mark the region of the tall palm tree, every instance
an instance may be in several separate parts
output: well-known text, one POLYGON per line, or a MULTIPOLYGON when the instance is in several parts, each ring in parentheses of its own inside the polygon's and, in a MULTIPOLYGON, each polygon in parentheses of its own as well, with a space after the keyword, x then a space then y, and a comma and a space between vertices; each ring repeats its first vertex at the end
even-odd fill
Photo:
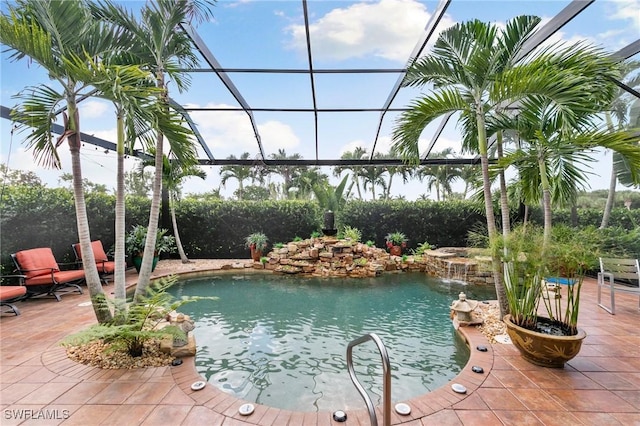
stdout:
MULTIPOLYGON (((289 189, 295 185, 293 183, 296 177, 300 175, 303 169, 297 166, 285 165, 270 166, 268 170, 270 173, 278 175, 282 177, 284 182, 281 188, 282 194, 284 198, 287 198, 289 193, 289 189)), ((274 160, 298 160, 303 158, 299 153, 288 155, 284 149, 279 149, 277 153, 271 154, 270 158, 274 160)))
POLYGON ((313 189, 315 185, 323 185, 328 184, 328 177, 326 174, 322 173, 320 167, 305 167, 297 170, 297 174, 293 178, 291 184, 291 188, 297 188, 295 198, 300 199, 310 199, 314 193, 313 189))
MULTIPOLYGON (((384 192, 384 199, 389 200, 390 198, 390 194, 394 176, 399 175, 402 179, 403 183, 407 183, 409 179, 413 177, 414 172, 414 168, 410 166, 404 165, 392 165, 384 167, 389 176, 389 179, 384 192)), ((397 154, 390 150, 389 154, 385 154, 382 158, 397 158, 397 154)))
MULTIPOLYGON (((334 167, 333 173, 335 177, 339 177, 343 171, 351 171, 352 177, 352 181, 356 186, 359 201, 362 200, 362 194, 360 186, 360 183, 362 171, 362 167, 357 165, 353 165, 351 166, 338 166, 334 167)), ((360 147, 356 147, 353 151, 348 151, 342 154, 340 158, 345 160, 358 159, 362 159, 366 155, 367 151, 365 148, 360 147)))
MULTIPOLYGON (((46 69, 53 83, 57 83, 60 88, 44 84, 31 88, 17 96, 24 102, 12 113, 20 128, 28 126, 34 129, 24 138, 28 148, 32 149, 37 161, 45 166, 60 168, 60 159, 56 150, 64 140, 68 141, 71 157, 73 188, 79 243, 85 258, 84 265, 87 285, 97 320, 102 323, 112 320, 112 314, 104 301, 105 297, 91 249, 91 238, 82 183, 80 125, 80 115, 77 105, 78 99, 93 93, 92 83, 107 80, 111 77, 98 69, 88 75, 77 71, 78 58, 100 57, 106 54, 121 41, 121 34, 112 27, 92 19, 85 2, 77 0, 61 1, 20 0, 8 5, 8 14, 0 16, 0 42, 10 48, 12 59, 18 60, 27 57, 46 69), (64 133, 54 142, 50 129, 59 111, 64 108, 64 133)), ((135 78, 141 77, 138 70, 135 78)))
MULTIPOLYGON (((253 170, 250 166, 234 165, 225 165, 220 168, 221 184, 224 188, 229 179, 234 179, 238 181, 238 199, 243 200, 244 181, 254 176, 253 170)), ((241 160, 245 160, 250 158, 250 152, 244 152, 240 157, 241 160)), ((236 159, 235 155, 231 155, 227 158, 231 160, 236 159)))
MULTIPOLYGON (((584 98, 584 86, 578 88, 569 81, 570 75, 558 73, 559 65, 573 66, 581 60, 586 49, 582 46, 572 46, 553 56, 550 50, 543 49, 536 53, 537 58, 522 64, 515 63, 522 46, 531 36, 541 19, 533 16, 519 16, 507 22, 503 29, 494 24, 474 20, 457 24, 442 32, 435 43, 432 54, 419 59, 409 67, 404 83, 405 86, 418 86, 433 85, 430 94, 413 101, 407 111, 401 114, 393 134, 394 146, 408 161, 417 161, 419 154, 418 140, 425 127, 435 119, 452 112, 458 112, 466 148, 471 149, 475 146, 480 157, 487 228, 490 240, 496 237, 496 226, 491 191, 491 180, 489 171, 487 121, 506 106, 530 97, 550 99, 557 110, 565 113, 565 120, 570 121, 575 110, 582 107, 575 103, 577 92, 584 98)), ((508 312, 499 259, 495 256, 493 263, 493 273, 501 314, 508 312)), ((604 82, 615 73, 612 67, 598 75, 597 82, 604 82)))
MULTIPOLYGON (((640 123, 640 109, 634 111, 630 108, 632 95, 620 87, 611 106, 611 111, 606 111, 605 116, 609 130, 614 131, 615 129, 620 130, 626 127, 637 127, 640 123), (614 117, 617 124, 613 122, 614 117), (631 113, 635 112, 635 117, 631 113)), ((600 228, 603 229, 607 227, 614 202, 618 179, 618 175, 624 173, 627 168, 625 164, 615 152, 612 156, 612 168, 608 195, 604 210, 600 228)), ((625 77, 622 82, 628 87, 638 90, 640 87, 640 73, 636 73, 640 68, 640 61, 628 61, 622 65, 622 73, 625 77)))
MULTIPOLYGON (((129 46, 129 53, 135 62, 143 64, 155 75, 156 85, 161 91, 158 100, 159 104, 168 111, 169 107, 166 79, 168 75, 179 91, 186 89, 191 81, 183 70, 193 68, 198 64, 191 40, 179 25, 208 18, 211 14, 210 8, 216 3, 211 0, 159 0, 147 3, 140 13, 138 21, 135 15, 119 5, 106 0, 99 2, 101 18, 114 23, 134 38, 135 42, 129 46)), ((134 297, 138 299, 145 294, 149 284, 158 226, 161 201, 163 157, 164 153, 164 131, 155 127, 155 172, 151 205, 144 253, 134 297)), ((169 139, 171 150, 177 158, 189 157, 193 152, 192 141, 169 139)))
MULTIPOLYGON (((542 201, 544 216, 544 245, 550 243, 552 220, 552 204, 556 203, 573 204, 580 189, 586 187, 587 179, 585 171, 591 169, 588 164, 594 161, 590 154, 595 147, 610 148, 624 157, 634 172, 636 182, 640 182, 640 146, 636 145, 638 137, 631 132, 625 131, 612 131, 606 127, 598 128, 599 114, 607 103, 607 92, 612 93, 613 83, 609 82, 608 88, 603 81, 595 87, 588 87, 596 84, 583 82, 584 89, 593 95, 586 99, 578 92, 575 103, 581 105, 569 122, 560 117, 563 113, 554 109, 548 100, 532 99, 526 102, 518 117, 511 117, 501 124, 506 127, 509 119, 523 140, 521 148, 505 156, 503 160, 503 166, 515 164, 520 174, 520 179, 530 201, 542 201)), ((588 56, 580 64, 581 70, 588 66, 588 56)), ((571 81, 575 84, 581 84, 575 74, 571 81)))
MULTIPOLYGON (((175 240, 179 255, 181 259, 182 263, 190 263, 182 245, 177 223, 175 208, 176 203, 180 196, 182 182, 185 178, 192 177, 206 178, 206 173, 198 167, 195 161, 186 164, 177 160, 170 160, 166 154, 163 159, 163 187, 167 190, 169 199, 169 208, 175 240)), ((154 165, 154 161, 149 160, 141 162, 140 173, 145 167, 154 165)))
MULTIPOLYGON (((426 178, 427 182, 427 186, 430 192, 432 187, 435 187, 436 191, 436 200, 440 202, 440 195, 442 192, 442 199, 445 200, 448 195, 452 193, 452 189, 451 185, 459 176, 458 169, 452 166, 446 165, 433 165, 429 166, 423 166, 419 168, 417 174, 420 180, 426 178)), ((444 151, 432 153, 429 158, 440 159, 450 158, 454 153, 453 148, 446 148, 444 151)))
MULTIPOLYGON (((372 194, 372 198, 375 202, 376 198, 376 192, 375 190, 376 186, 381 186, 384 195, 387 186, 387 182, 384 177, 384 173, 386 172, 385 168, 380 166, 365 166, 361 168, 361 172, 360 177, 363 182, 363 189, 366 191, 369 186, 371 189, 372 194)), ((375 153, 375 158, 382 158, 383 154, 379 153, 375 153)))
POLYGON ((84 80, 89 80, 95 75, 107 75, 111 78, 95 82, 94 85, 99 92, 95 95, 112 100, 116 113, 117 141, 116 145, 117 163, 115 214, 114 288, 115 316, 117 321, 125 320, 127 310, 125 272, 126 267, 125 238, 125 183, 124 158, 126 149, 132 150, 134 142, 140 132, 140 125, 145 130, 148 122, 155 121, 162 124, 165 120, 155 120, 153 112, 158 111, 153 105, 153 101, 157 92, 152 74, 133 65, 119 65, 121 62, 117 48, 102 57, 97 62, 93 57, 77 58, 73 61, 68 61, 68 68, 73 69, 76 76, 82 76, 84 80), (120 85, 113 85, 114 81, 120 81, 120 85), (113 69, 109 68, 109 64, 113 65, 113 69))

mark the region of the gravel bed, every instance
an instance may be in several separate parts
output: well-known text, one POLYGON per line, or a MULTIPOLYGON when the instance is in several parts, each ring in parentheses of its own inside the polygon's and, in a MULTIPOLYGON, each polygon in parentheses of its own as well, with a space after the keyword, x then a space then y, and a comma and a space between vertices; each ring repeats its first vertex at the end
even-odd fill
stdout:
POLYGON ((142 357, 132 357, 124 350, 114 349, 102 341, 95 341, 83 345, 66 347, 67 356, 71 359, 79 363, 105 369, 130 369, 150 367, 158 367, 171 365, 173 358, 168 354, 161 352, 157 341, 150 341, 145 343, 142 357))

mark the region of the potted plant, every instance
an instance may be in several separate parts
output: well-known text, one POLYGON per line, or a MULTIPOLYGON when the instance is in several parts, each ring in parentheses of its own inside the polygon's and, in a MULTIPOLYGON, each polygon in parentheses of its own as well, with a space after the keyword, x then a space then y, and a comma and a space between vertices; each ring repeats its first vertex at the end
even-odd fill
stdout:
POLYGON ((251 253, 251 258, 255 261, 259 261, 262 256, 263 252, 267 249, 267 245, 268 240, 266 235, 261 232, 257 232, 251 234, 245 238, 246 247, 250 249, 251 253))
MULTIPOLYGON (((127 233, 125 241, 126 251, 135 267, 138 273, 142 262, 142 258, 146 242, 147 231, 147 227, 140 225, 136 225, 127 233)), ((161 253, 172 253, 176 251, 175 237, 166 235, 167 231, 166 229, 158 229, 157 234, 153 261, 152 266, 152 271, 155 269, 161 253)))
POLYGON ((386 235, 385 240, 386 245, 391 255, 400 256, 402 253, 402 249, 406 247, 407 238, 405 234, 401 232, 393 232, 386 235))
POLYGON ((552 238, 547 244, 543 244, 543 235, 539 228, 529 225, 515 228, 506 239, 499 238, 500 243, 492 247, 502 257, 504 264, 504 285, 510 313, 503 318, 510 338, 525 359, 537 365, 559 368, 578 354, 586 334, 577 324, 579 310, 580 292, 585 273, 594 266, 598 255, 595 240, 584 233, 562 231, 560 227, 555 228, 552 238))

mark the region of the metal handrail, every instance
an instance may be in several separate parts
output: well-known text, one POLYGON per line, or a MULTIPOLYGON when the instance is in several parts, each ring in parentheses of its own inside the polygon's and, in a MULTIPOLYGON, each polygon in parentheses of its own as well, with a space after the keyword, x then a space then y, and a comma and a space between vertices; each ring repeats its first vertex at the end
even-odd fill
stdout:
POLYGON ((371 424, 373 426, 378 426, 377 418, 375 408, 369 396, 364 388, 357 379, 353 364, 352 355, 353 347, 365 342, 371 339, 376 345, 380 353, 383 364, 383 426, 390 426, 391 418, 391 373, 389 357, 385 346, 380 338, 375 333, 369 333, 350 342, 347 348, 347 361, 348 371, 351 379, 356 388, 364 400, 368 410, 371 424))

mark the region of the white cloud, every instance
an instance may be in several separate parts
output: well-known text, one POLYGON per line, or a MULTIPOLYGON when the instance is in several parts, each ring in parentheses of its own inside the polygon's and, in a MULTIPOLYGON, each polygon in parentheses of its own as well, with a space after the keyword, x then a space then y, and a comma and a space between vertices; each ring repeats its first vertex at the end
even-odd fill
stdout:
POLYGON ((99 118, 103 117, 106 112, 112 110, 112 108, 109 104, 102 101, 90 100, 80 103, 79 106, 81 119, 88 118, 99 118))
POLYGON ((258 125, 258 128, 264 148, 266 153, 270 153, 278 151, 279 149, 292 150, 299 145, 300 141, 293 131, 290 126, 278 121, 272 120, 258 125))
POLYGON ((637 36, 637 31, 640 31, 640 0, 614 0, 608 3, 610 7, 608 8, 611 14, 607 17, 610 19, 617 19, 630 20, 632 26, 636 31, 636 37, 632 37, 634 40, 637 36))
MULTIPOLYGON (((317 60, 342 60, 359 57, 374 56, 389 60, 405 62, 423 31, 431 15, 423 4, 413 0, 383 0, 375 3, 358 3, 345 8, 336 8, 309 25, 311 35, 313 56, 317 60)), ((291 25, 285 29, 291 36, 290 47, 301 52, 306 51, 306 37, 304 25, 291 25)), ((440 24, 443 29, 449 20, 445 18, 440 24)))
MULTIPOLYGON (((194 111, 189 114, 196 123, 203 138, 216 158, 226 158, 230 155, 240 156, 244 152, 248 152, 253 155, 258 153, 258 144, 250 120, 246 113, 241 111, 221 112, 194 111)), ((291 150, 298 146, 300 141, 291 127, 279 121, 272 120, 257 124, 258 130, 266 155, 281 148, 291 150)), ((209 103, 205 108, 228 108, 230 105, 209 103)))

